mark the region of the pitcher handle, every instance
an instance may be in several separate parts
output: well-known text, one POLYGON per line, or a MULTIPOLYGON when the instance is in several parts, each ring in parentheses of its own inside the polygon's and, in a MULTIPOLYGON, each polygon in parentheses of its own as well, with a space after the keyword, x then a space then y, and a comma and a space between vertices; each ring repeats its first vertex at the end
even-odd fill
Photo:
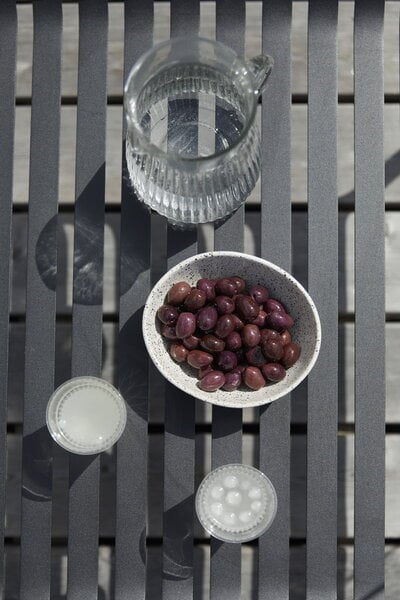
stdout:
POLYGON ((256 86, 255 93, 259 96, 264 92, 268 79, 273 67, 274 62, 271 56, 261 54, 254 57, 247 61, 247 64, 254 77, 256 81, 256 86))

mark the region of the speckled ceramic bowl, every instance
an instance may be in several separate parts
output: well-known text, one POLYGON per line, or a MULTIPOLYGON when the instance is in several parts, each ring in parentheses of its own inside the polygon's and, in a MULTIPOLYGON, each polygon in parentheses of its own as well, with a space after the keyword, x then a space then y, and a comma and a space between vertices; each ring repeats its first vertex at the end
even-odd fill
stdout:
POLYGON ((154 363, 164 377, 177 387, 197 398, 218 405, 235 408, 242 408, 267 404, 285 395, 296 387, 308 374, 316 362, 320 350, 321 334, 320 322, 317 310, 311 298, 304 288, 288 273, 279 267, 269 262, 247 254, 220 251, 196 255, 180 263, 165 274, 154 287, 147 299, 143 316, 143 335, 148 352, 154 363), (297 363, 287 371, 286 377, 280 382, 268 385, 257 391, 242 388, 232 392, 221 390, 213 392, 205 392, 198 387, 197 371, 187 364, 176 364, 167 351, 169 344, 160 334, 160 325, 156 315, 158 308, 164 303, 167 292, 173 284, 183 280, 194 286, 199 278, 220 278, 238 275, 245 280, 248 287, 257 284, 263 284, 270 290, 270 296, 282 302, 296 323, 291 329, 293 340, 301 346, 301 354, 297 363))

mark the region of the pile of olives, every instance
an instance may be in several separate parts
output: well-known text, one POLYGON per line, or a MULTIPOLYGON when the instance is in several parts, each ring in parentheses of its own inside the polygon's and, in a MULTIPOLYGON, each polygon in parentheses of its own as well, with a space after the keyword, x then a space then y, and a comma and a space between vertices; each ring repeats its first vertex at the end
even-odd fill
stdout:
POLYGON ((296 363, 300 355, 300 346, 292 341, 290 330, 294 322, 281 302, 270 297, 267 287, 258 284, 253 286, 247 291, 245 282, 239 275, 221 279, 199 279, 195 287, 184 281, 177 282, 170 289, 166 298, 166 303, 159 307, 156 315, 161 323, 161 334, 170 341, 169 354, 178 363, 186 362, 198 372, 198 385, 202 390, 210 392, 218 390, 233 391, 243 385, 253 390, 258 390, 267 384, 283 381, 287 369, 296 363))

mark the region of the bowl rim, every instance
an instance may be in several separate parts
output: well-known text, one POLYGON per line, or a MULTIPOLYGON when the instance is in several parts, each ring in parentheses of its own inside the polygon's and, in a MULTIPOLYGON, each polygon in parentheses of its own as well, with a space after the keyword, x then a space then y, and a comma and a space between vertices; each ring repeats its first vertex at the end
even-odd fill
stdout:
POLYGON ((182 391, 193 397, 212 404, 229 408, 251 408, 269 404, 285 396, 295 389, 308 375, 314 366, 318 358, 321 346, 322 329, 319 314, 313 299, 301 283, 287 271, 275 264, 265 259, 246 253, 231 251, 208 251, 191 256, 181 261, 166 272, 157 282, 150 291, 146 299, 142 319, 142 330, 144 342, 148 353, 151 359, 164 378, 182 391), (153 348, 150 332, 152 325, 149 316, 151 310, 149 300, 153 292, 165 286, 167 280, 175 273, 197 260, 202 260, 206 258, 215 258, 223 257, 239 258, 255 262, 276 272, 291 282, 305 297, 315 320, 316 332, 315 343, 311 359, 299 376, 280 393, 271 394, 263 399, 256 400, 256 394, 253 402, 246 401, 242 403, 233 401, 229 402, 229 395, 235 392, 227 392, 227 402, 218 401, 218 394, 221 390, 213 393, 205 392, 199 388, 194 393, 178 381, 169 376, 165 371, 162 364, 153 348))

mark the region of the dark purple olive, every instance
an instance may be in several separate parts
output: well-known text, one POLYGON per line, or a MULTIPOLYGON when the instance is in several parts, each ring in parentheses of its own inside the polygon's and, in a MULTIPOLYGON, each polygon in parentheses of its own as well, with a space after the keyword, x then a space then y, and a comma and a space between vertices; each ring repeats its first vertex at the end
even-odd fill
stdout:
POLYGON ((276 311, 274 311, 267 315, 266 325, 280 332, 291 327, 294 323, 292 318, 287 313, 276 311))
POLYGON ((193 350, 197 348, 198 348, 200 342, 200 338, 194 335, 192 335, 187 337, 182 340, 183 345, 189 350, 193 350))
POLYGON ((215 300, 216 308, 219 314, 231 314, 235 309, 235 304, 232 298, 228 296, 220 295, 216 296, 215 300))
POLYGON ((234 313, 231 315, 234 323, 234 327, 235 331, 240 331, 243 329, 244 325, 243 321, 235 314, 234 313))
POLYGON ((218 314, 216 308, 211 306, 205 306, 199 310, 196 316, 197 325, 200 330, 204 331, 208 331, 214 328, 217 322, 218 318, 218 314))
POLYGON ((261 343, 262 343, 270 339, 281 340, 280 334, 276 331, 277 330, 265 328, 260 330, 261 339, 261 343))
POLYGON ((215 296, 215 280, 213 280, 204 278, 197 281, 197 288, 205 292, 206 294, 207 301, 211 301, 214 300, 215 296))
POLYGON ((266 382, 259 368, 255 366, 250 366, 245 369, 243 376, 244 383, 250 388, 254 390, 258 390, 264 386, 266 382))
POLYGON ((251 348, 245 352, 246 359, 249 364, 250 365, 258 367, 262 367, 266 362, 266 359, 264 355, 260 346, 256 346, 252 348, 251 348))
POLYGON ((229 278, 233 283, 235 286, 236 294, 242 293, 246 286, 245 281, 239 276, 236 275, 229 278))
POLYGON ((198 379, 202 379, 206 374, 213 370, 212 366, 210 365, 206 365, 205 367, 201 367, 198 371, 198 379))
POLYGON ((230 279, 226 278, 225 278, 217 280, 215 287, 215 290, 217 295, 224 295, 232 297, 236 294, 236 286, 234 282, 230 279))
POLYGON ((202 290, 196 288, 192 288, 186 297, 183 304, 185 309, 194 312, 201 308, 205 305, 206 301, 206 292, 202 290))
POLYGON ((211 334, 207 334, 201 339, 200 344, 201 347, 208 352, 215 353, 224 351, 225 345, 225 341, 211 334))
POLYGON ((293 342, 287 344, 284 348, 283 356, 281 361, 285 368, 289 368, 295 364, 300 356, 301 350, 300 346, 293 342))
POLYGON ((257 325, 251 324, 246 324, 241 332, 241 336, 243 344, 247 347, 253 347, 257 346, 260 342, 261 337, 259 329, 257 325))
POLYGON ((228 391, 234 391, 241 385, 242 381, 242 375, 240 369, 236 368, 231 371, 225 374, 225 383, 222 387, 223 390, 228 391))
POLYGON ((182 304, 184 300, 191 290, 191 286, 187 282, 181 281, 173 285, 169 291, 167 297, 168 303, 176 306, 182 304))
POLYGON ((287 345, 287 344, 291 343, 292 339, 292 337, 289 331, 288 330, 284 330, 280 335, 281 341, 283 346, 287 345))
POLYGON ((233 331, 225 338, 226 348, 228 350, 235 351, 242 347, 242 340, 241 336, 237 331, 233 331))
POLYGON ((176 334, 176 328, 175 326, 163 325, 161 329, 161 332, 162 336, 170 340, 176 340, 179 338, 176 334))
POLYGON ((243 319, 246 322, 250 322, 254 321, 257 317, 260 310, 259 306, 252 297, 248 296, 242 296, 238 295, 236 298, 236 308, 239 314, 239 317, 243 319))
POLYGON ((268 381, 275 382, 281 381, 285 377, 286 373, 285 369, 282 365, 278 363, 272 362, 273 363, 268 363, 262 366, 262 371, 263 375, 268 381))
POLYGON ((216 364, 219 369, 223 371, 229 371, 233 369, 237 366, 237 357, 235 353, 230 351, 224 350, 217 355, 216 360, 216 364))
POLYGON ((263 342, 262 347, 263 353, 266 358, 272 361, 279 361, 283 357, 284 351, 281 341, 270 339, 265 342, 263 342))
POLYGON ((265 325, 267 314, 264 310, 260 309, 259 313, 257 317, 252 323, 260 328, 263 328, 265 325))
POLYGON ((157 312, 157 316, 160 321, 164 324, 169 325, 175 325, 177 321, 179 314, 178 310, 174 306, 168 305, 161 305, 157 312))
POLYGON ((215 391, 223 386, 225 382, 225 375, 220 371, 214 371, 212 370, 205 375, 198 383, 198 385, 203 391, 211 392, 215 391))
POLYGON ((262 285, 256 285, 249 289, 249 295, 260 305, 264 304, 268 299, 269 297, 269 293, 266 287, 262 285))
POLYGON ((270 312, 276 311, 285 313, 286 311, 282 304, 278 301, 275 299, 271 298, 266 301, 264 308, 267 313, 272 313, 270 312))
POLYGON ((234 323, 231 315, 222 315, 218 320, 214 330, 215 335, 221 338, 226 338, 234 329, 234 323))
POLYGON ((201 350, 193 350, 188 353, 187 362, 193 367, 197 369, 211 364, 214 357, 209 353, 205 352, 201 350))
POLYGON ((196 328, 196 319, 194 314, 190 312, 182 312, 179 316, 176 325, 176 334, 178 338, 185 338, 191 336, 195 332, 196 328))
POLYGON ((172 343, 170 347, 169 351, 172 358, 178 363, 185 362, 187 358, 188 352, 187 348, 181 344, 172 343))

